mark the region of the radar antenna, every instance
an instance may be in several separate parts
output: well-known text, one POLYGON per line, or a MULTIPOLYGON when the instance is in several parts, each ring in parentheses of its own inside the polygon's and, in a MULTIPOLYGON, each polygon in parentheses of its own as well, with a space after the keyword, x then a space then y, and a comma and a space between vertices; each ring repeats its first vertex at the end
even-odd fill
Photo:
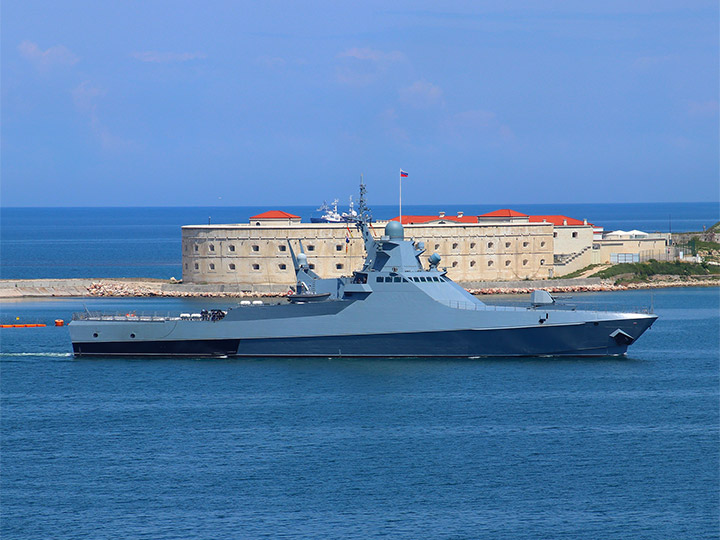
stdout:
POLYGON ((364 182, 364 178, 361 173, 360 194, 358 204, 358 222, 367 223, 372 222, 372 216, 368 207, 366 203, 366 188, 364 182))

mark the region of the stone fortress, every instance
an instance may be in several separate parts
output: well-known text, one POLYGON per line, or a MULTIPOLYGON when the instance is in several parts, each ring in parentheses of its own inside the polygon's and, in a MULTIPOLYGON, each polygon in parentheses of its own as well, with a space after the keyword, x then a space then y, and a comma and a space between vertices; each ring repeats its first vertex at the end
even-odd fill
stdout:
MULTIPOLYGON (((480 216, 446 215, 442 212, 435 216, 402 216, 406 237, 425 244, 424 259, 436 251, 442 258, 440 266, 446 268, 450 278, 460 283, 533 280, 561 277, 593 264, 615 262, 628 262, 665 257, 668 252, 669 234, 648 235, 639 231, 631 231, 622 235, 605 235, 602 227, 565 216, 529 216, 506 208, 480 216)), ((288 246, 289 240, 297 252, 301 240, 310 265, 322 277, 331 278, 350 274, 361 267, 365 255, 362 239, 352 223, 303 223, 298 216, 275 210, 252 216, 248 223, 182 226, 182 267, 184 283, 233 285, 243 290, 262 291, 281 291, 296 283, 288 246)), ((373 223, 377 236, 381 236, 387 220, 373 223)))

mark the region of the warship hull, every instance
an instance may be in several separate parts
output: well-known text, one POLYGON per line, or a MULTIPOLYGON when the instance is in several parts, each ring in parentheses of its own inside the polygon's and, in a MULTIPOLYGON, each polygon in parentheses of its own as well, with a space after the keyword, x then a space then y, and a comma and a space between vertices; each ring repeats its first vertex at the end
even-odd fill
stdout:
MULTIPOLYGON (((657 318, 651 315, 640 315, 632 319, 572 323, 518 328, 495 328, 410 332, 372 333, 335 335, 256 337, 229 337, 210 339, 173 339, 172 332, 163 339, 149 339, 113 340, 112 333, 127 334, 132 328, 115 326, 122 323, 106 323, 110 328, 102 328, 103 340, 73 340, 73 348, 75 356, 181 356, 298 357, 506 357, 539 356, 613 356, 625 354, 628 348, 657 318)), ((214 333, 222 333, 221 323, 215 323, 214 333)))

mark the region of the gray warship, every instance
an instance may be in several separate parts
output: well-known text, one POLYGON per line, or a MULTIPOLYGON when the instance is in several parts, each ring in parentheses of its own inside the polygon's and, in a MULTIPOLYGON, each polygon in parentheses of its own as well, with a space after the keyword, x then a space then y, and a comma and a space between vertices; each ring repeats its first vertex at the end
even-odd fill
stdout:
POLYGON ((620 356, 658 319, 654 314, 580 310, 558 304, 545 290, 533 291, 529 305, 520 307, 486 305, 450 279, 440 266, 441 258, 434 252, 423 265, 424 244, 405 238, 402 223, 389 221, 381 238, 374 238, 371 228, 372 219, 365 201, 365 187, 361 183, 358 213, 353 219, 364 241, 366 256, 363 267, 347 277, 323 279, 312 270, 300 239, 296 243, 297 253, 289 241, 289 251, 296 274, 296 290, 282 303, 245 302, 226 310, 204 310, 200 313, 165 317, 121 316, 86 312, 74 314, 68 327, 75 356, 231 356, 254 357, 472 357, 573 356, 620 356))

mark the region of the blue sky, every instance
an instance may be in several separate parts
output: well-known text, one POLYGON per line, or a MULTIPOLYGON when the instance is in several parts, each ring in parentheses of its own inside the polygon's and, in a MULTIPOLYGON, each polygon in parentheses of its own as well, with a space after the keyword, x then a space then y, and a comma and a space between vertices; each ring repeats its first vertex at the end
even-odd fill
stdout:
POLYGON ((146 206, 315 204, 354 193, 363 172, 374 204, 395 203, 400 167, 411 173, 402 186, 406 204, 691 201, 719 200, 718 9, 717 1, 489 2, 196 2, 24 1, 2 3, 2 206, 146 206))

